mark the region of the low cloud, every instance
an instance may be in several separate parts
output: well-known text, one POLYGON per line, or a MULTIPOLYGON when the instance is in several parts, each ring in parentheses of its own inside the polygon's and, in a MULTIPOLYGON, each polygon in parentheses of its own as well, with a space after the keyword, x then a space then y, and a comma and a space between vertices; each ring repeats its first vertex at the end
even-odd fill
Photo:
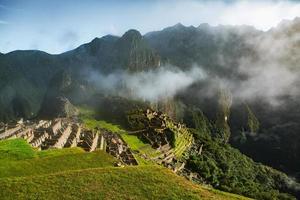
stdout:
MULTIPOLYGON (((264 100, 272 106, 284 105, 286 97, 298 97, 300 94, 299 88, 300 84, 299 78, 300 74, 299 65, 300 61, 300 57, 297 51, 300 40, 299 33, 293 29, 298 26, 300 19, 296 19, 298 20, 286 22, 278 28, 268 32, 263 32, 255 37, 246 38, 244 44, 253 50, 251 53, 246 53, 240 57, 235 56, 227 57, 221 54, 218 56, 222 58, 225 57, 229 62, 227 63, 238 63, 236 68, 234 69, 236 74, 244 78, 240 78, 235 76, 218 76, 214 75, 208 78, 209 82, 206 94, 211 97, 220 88, 228 88, 231 92, 235 100, 244 101, 251 101, 259 99, 264 100)), ((224 69, 230 69, 232 66, 223 61, 225 59, 219 59, 218 62, 224 69)), ((204 95, 202 93, 198 95, 204 95)))
POLYGON ((169 66, 164 66, 159 68, 143 72, 130 73, 126 71, 120 71, 114 72, 108 75, 104 75, 98 72, 92 71, 88 72, 87 80, 95 84, 99 90, 109 93, 129 98, 151 101, 155 101, 171 97, 175 95, 180 91, 184 90, 192 84, 198 81, 206 79, 206 73, 199 67, 195 66, 186 71, 183 71, 175 67, 169 66))

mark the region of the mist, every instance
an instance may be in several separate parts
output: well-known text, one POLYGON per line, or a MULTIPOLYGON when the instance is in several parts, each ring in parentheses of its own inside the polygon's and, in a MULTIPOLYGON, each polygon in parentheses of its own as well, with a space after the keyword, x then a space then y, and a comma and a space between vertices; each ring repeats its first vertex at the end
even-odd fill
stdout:
POLYGON ((88 73, 87 80, 92 83, 96 86, 98 90, 108 94, 116 95, 128 98, 137 99, 146 101, 155 102, 167 98, 171 98, 175 96, 178 92, 184 90, 191 85, 196 82, 207 78, 207 74, 198 66, 193 66, 188 70, 184 71, 174 66, 166 65, 159 68, 141 72, 131 73, 127 71, 118 71, 105 75, 97 71, 91 70, 88 73))
MULTIPOLYGON (((299 18, 294 21, 288 21, 281 23, 278 27, 267 32, 263 32, 255 36, 246 36, 242 45, 252 50, 251 53, 246 53, 241 56, 228 56, 221 52, 215 57, 221 58, 216 61, 216 65, 221 66, 223 70, 234 71, 234 75, 229 72, 228 74, 205 73, 209 74, 206 78, 206 87, 192 93, 197 93, 199 98, 208 97, 212 98, 216 96, 217 92, 221 89, 225 89, 230 91, 236 102, 251 102, 259 99, 264 101, 272 106, 281 106, 285 104, 286 97, 293 98, 299 97, 300 93, 299 87, 300 83, 299 78, 300 74, 299 65, 300 57, 296 50, 300 41, 300 36, 294 29, 299 24, 299 18), (230 63, 237 63, 237 66, 230 65, 230 63)), ((227 36, 224 34, 225 42, 227 36)))
MULTIPOLYGON (((153 102, 161 100, 165 98, 171 98, 183 92, 195 83, 205 83, 205 87, 188 90, 189 95, 200 98, 206 97, 211 98, 216 98, 216 94, 221 90, 229 90, 234 98, 236 102, 250 102, 258 99, 263 100, 273 106, 279 106, 285 104, 285 96, 296 97, 300 94, 299 87, 300 83, 298 79, 300 72, 297 62, 300 61, 300 56, 293 50, 296 44, 300 41, 300 37, 296 34, 289 37, 277 32, 281 30, 276 29, 276 31, 264 32, 254 37, 246 38, 243 45, 245 45, 252 49, 252 54, 246 54, 240 57, 236 56, 227 57, 221 52, 215 57, 226 58, 227 62, 222 59, 218 59, 215 63, 225 69, 229 70, 233 67, 227 63, 238 63, 235 69, 235 74, 218 74, 210 71, 208 67, 195 64, 191 66, 186 70, 179 66, 175 66, 168 64, 147 71, 139 72, 131 72, 124 70, 115 71, 109 74, 103 74, 98 71, 89 69, 87 72, 87 81, 94 83, 99 90, 107 94, 111 94, 129 98, 149 101, 153 102)), ((224 34, 225 41, 227 36, 224 34)))

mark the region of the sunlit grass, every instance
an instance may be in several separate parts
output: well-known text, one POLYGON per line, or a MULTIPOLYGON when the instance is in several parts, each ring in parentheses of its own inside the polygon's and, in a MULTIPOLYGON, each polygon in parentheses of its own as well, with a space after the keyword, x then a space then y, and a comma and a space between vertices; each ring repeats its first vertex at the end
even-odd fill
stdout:
POLYGON ((123 139, 124 139, 126 143, 130 144, 131 149, 137 151, 138 151, 142 154, 146 154, 147 156, 152 157, 156 156, 160 154, 160 152, 152 148, 150 144, 146 143, 145 143, 139 139, 136 135, 130 135, 125 133, 121 135, 123 139))
MULTIPOLYGON (((139 166, 131 167, 118 168, 114 166, 116 159, 103 151, 99 151, 88 153, 79 148, 54 149, 43 151, 39 151, 33 148, 22 139, 0 141, 0 199, 71 199, 178 199, 217 199, 215 200, 247 199, 240 196, 226 193, 196 185, 183 178, 178 176, 171 171, 162 167, 155 165, 136 154, 137 159, 140 164, 139 166)), ((153 150, 149 144, 145 144, 133 135, 127 135, 124 131, 121 136, 131 145, 133 150, 145 153, 151 154, 153 150)))
POLYGON ((86 107, 78 107, 80 114, 79 116, 83 123, 86 128, 90 129, 103 128, 113 132, 122 132, 123 130, 117 125, 107 122, 103 120, 99 120, 95 119, 95 115, 96 115, 94 110, 90 108, 86 107))
POLYGON ((87 153, 80 148, 50 149, 52 150, 39 151, 31 147, 25 140, 19 139, 11 139, 13 140, 0 141, 0 155, 2 155, 0 158, 0 178, 7 177, 23 176, 36 175, 59 172, 67 170, 76 169, 81 169, 101 167, 109 166, 112 167, 116 161, 116 159, 108 154, 102 151, 87 153))
POLYGON ((40 176, 17 178, 11 178, 1 179, 0 184, 0 199, 88 199, 172 199, 200 199, 205 200, 209 199, 222 200, 247 199, 240 196, 226 193, 218 193, 194 184, 182 177, 179 177, 169 170, 162 167, 152 166, 138 166, 136 167, 112 168, 110 167, 93 169, 66 171, 53 174, 47 174, 40 176))

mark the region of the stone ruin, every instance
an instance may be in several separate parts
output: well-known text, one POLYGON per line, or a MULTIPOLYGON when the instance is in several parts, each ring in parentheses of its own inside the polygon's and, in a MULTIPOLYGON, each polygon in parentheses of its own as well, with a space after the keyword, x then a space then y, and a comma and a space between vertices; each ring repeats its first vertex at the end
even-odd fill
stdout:
MULTIPOLYGON (((153 161, 158 164, 160 164, 170 169, 175 173, 186 178, 187 179, 196 183, 203 183, 204 181, 199 174, 191 171, 185 167, 186 163, 186 156, 190 151, 194 151, 196 146, 194 142, 192 134, 188 130, 184 124, 175 122, 169 117, 164 113, 155 111, 151 109, 148 109, 144 111, 142 110, 134 111, 128 115, 128 120, 131 125, 135 130, 128 133, 136 135, 141 139, 148 143, 160 153, 154 157, 150 157, 144 154, 142 157, 147 160, 153 161), (178 154, 182 154, 180 158, 178 158, 178 154)), ((201 155, 203 149, 203 145, 195 150, 201 155)))
POLYGON ((166 114, 149 109, 148 109, 144 111, 137 111, 134 113, 130 113, 128 117, 129 122, 133 128, 139 127, 139 130, 129 132, 138 136, 142 140, 149 144, 155 149, 161 153, 158 156, 149 158, 146 154, 143 158, 151 160, 170 168, 176 172, 183 169, 184 163, 178 156, 189 150, 193 143, 193 138, 183 123, 177 123, 168 117, 166 114))
MULTIPOLYGON (((21 120, 16 123, 7 123, 9 124, 0 123, 0 140, 16 138, 23 138, 32 146, 40 150, 55 148, 59 149, 61 148, 80 147, 86 151, 91 152, 97 150, 103 150, 120 160, 117 166, 128 165, 136 165, 138 164, 126 142, 117 134, 101 128, 92 131, 84 128, 82 126, 76 119, 64 118, 57 118, 52 120, 26 121, 21 120)), ((177 159, 175 154, 173 128, 184 132, 186 128, 183 124, 172 122, 165 114, 148 109, 147 111, 143 112, 142 118, 134 118, 130 120, 143 124, 143 129, 128 132, 132 134, 136 134, 158 151, 161 153, 154 157, 149 157, 146 155, 142 155, 145 159, 153 161, 166 167, 171 169, 176 173, 192 181, 197 182, 203 181, 199 175, 192 172, 185 168, 185 162, 177 159)))
POLYGON ((104 150, 120 160, 124 163, 128 165, 138 165, 138 164, 131 151, 129 147, 123 139, 117 134, 104 129, 99 129, 100 133, 100 138, 99 148, 104 150))
POLYGON ((80 147, 86 151, 91 152, 97 150, 104 150, 108 153, 119 159, 122 164, 132 165, 136 165, 138 164, 126 143, 121 138, 118 134, 113 133, 104 129, 100 129, 93 131, 83 128, 80 123, 73 119, 63 118, 57 118, 53 120, 27 121, 18 123, 0 124, 0 140, 16 138, 24 138, 31 146, 40 150, 44 150, 54 148, 58 149, 72 147, 80 147))

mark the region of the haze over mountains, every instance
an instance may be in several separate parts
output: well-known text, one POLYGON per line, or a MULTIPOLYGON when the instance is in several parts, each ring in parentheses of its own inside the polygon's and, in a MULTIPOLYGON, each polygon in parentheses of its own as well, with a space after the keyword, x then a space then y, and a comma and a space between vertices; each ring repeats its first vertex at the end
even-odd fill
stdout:
MULTIPOLYGON (((38 51, 16 51, 1 55, 1 70, 2 74, 1 93, 4 94, 1 100, 1 104, 7 110, 1 116, 14 116, 12 100, 25 99, 30 96, 34 102, 41 101, 39 95, 43 95, 52 76, 61 70, 69 71, 75 76, 80 74, 82 80, 97 79, 94 72, 99 73, 100 81, 100 87, 105 87, 105 81, 108 88, 124 79, 128 81, 127 85, 132 86, 128 79, 137 79, 136 82, 141 82, 142 74, 135 74, 134 77, 129 77, 131 72, 150 71, 146 73, 154 73, 151 83, 156 83, 165 78, 154 75, 163 74, 159 70, 163 69, 171 72, 170 76, 186 76, 191 79, 186 86, 204 79, 210 86, 203 91, 197 96, 205 96, 213 94, 213 90, 221 86, 230 89, 236 99, 243 100, 262 98, 272 105, 280 104, 280 97, 284 95, 297 96, 297 64, 299 57, 297 53, 299 28, 300 19, 296 18, 295 20, 282 22, 278 27, 267 32, 263 32, 247 26, 222 26, 212 27, 207 24, 203 24, 198 27, 186 27, 180 24, 155 32, 151 32, 142 37, 138 31, 130 30, 120 37, 110 35, 98 38, 71 51, 57 55, 51 55, 38 51), (36 88, 42 91, 30 94, 30 88, 36 88), (194 75, 198 77, 192 77, 190 71, 201 68, 194 75), (22 94, 24 84, 27 89, 26 94, 22 94), (107 78, 100 76, 110 74, 107 78)), ((39 102, 36 107, 32 106, 25 115, 29 114, 34 116, 38 109, 39 102)), ((146 89, 152 87, 145 84, 146 89)))
POLYGON ((106 96, 118 96, 131 100, 144 101, 154 104, 164 102, 163 110, 170 113, 175 118, 189 124, 188 109, 192 107, 202 110, 209 120, 215 121, 217 117, 217 111, 219 103, 220 91, 226 91, 230 97, 231 101, 229 107, 231 114, 228 118, 231 132, 230 142, 255 160, 266 163, 299 178, 300 158, 300 137, 297 133, 300 129, 299 91, 300 31, 300 19, 296 18, 292 21, 284 21, 275 28, 265 32, 257 30, 250 26, 211 26, 207 24, 202 24, 197 27, 187 27, 180 24, 157 31, 148 33, 142 36, 137 30, 129 30, 121 37, 109 35, 94 40, 75 49, 58 55, 53 55, 40 51, 31 50, 21 51, 15 51, 5 54, 0 54, 0 121, 7 121, 22 118, 28 119, 43 115, 56 115, 52 106, 56 107, 59 102, 53 100, 62 97, 66 99, 65 103, 76 105, 88 102, 96 98, 100 94, 106 96), (248 108, 254 113, 260 125, 258 129, 253 130, 246 124, 250 114, 248 108))

